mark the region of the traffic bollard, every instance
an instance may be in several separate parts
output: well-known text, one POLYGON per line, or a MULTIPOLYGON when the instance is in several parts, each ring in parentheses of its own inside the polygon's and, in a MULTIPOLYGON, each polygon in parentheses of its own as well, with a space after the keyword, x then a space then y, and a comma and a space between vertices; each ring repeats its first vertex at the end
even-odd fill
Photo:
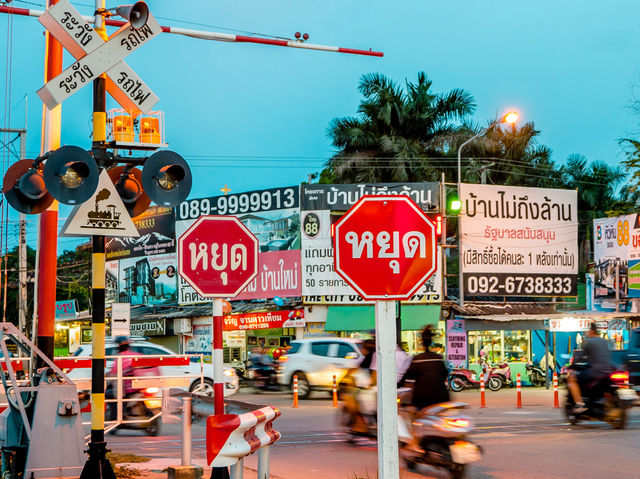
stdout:
POLYGON ((293 408, 298 408, 298 376, 294 374, 293 379, 293 408))
POLYGON ((182 443, 181 466, 190 466, 191 460, 192 437, 191 432, 192 406, 192 400, 191 396, 186 396, 182 398, 183 405, 182 406, 182 443))
POLYGON ((480 382, 481 403, 480 407, 482 408, 486 408, 485 391, 484 377, 481 377, 480 382))
POLYGON ((338 406, 337 387, 336 376, 337 375, 333 375, 333 407, 335 408, 339 407, 338 406))
POLYGON ((553 381, 554 401, 554 408, 559 408, 559 402, 558 383, 558 379, 557 372, 553 372, 553 381))
POLYGON ((521 374, 517 372, 517 381, 516 385, 517 391, 517 403, 516 407, 521 409, 522 405, 521 388, 521 374))

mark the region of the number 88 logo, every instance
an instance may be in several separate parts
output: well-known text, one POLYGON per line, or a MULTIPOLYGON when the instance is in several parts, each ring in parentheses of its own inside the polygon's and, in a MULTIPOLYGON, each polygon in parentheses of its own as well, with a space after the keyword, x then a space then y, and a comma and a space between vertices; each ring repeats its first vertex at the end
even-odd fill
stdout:
POLYGON ((617 226, 617 242, 619 246, 625 245, 629 245, 629 224, 627 219, 623 221, 618 221, 617 226))

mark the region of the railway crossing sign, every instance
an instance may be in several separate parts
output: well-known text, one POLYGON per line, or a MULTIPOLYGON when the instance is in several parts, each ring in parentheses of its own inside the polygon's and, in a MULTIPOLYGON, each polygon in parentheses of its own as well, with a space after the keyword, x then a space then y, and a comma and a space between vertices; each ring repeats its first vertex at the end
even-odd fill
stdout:
POLYGON ((74 207, 61 231, 60 236, 86 236, 99 235, 111 237, 139 237, 138 232, 106 170, 103 170, 100 175, 98 185, 94 194, 90 199, 79 205, 74 207))
POLYGON ((122 59, 162 32, 162 28, 149 11, 147 24, 136 30, 128 23, 122 27, 105 42, 76 9, 66 0, 60 0, 40 16, 39 20, 52 35, 78 60, 60 74, 45 84, 37 93, 49 110, 62 102, 103 73, 107 75, 107 90, 125 110, 139 110, 147 114, 159 99, 122 59))

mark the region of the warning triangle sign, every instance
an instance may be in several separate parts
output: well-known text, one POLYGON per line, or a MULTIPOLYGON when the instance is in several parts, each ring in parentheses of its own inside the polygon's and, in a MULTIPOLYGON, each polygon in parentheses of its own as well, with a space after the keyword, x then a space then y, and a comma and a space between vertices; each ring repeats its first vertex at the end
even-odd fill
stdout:
POLYGON ((139 237, 139 234, 106 170, 102 170, 96 191, 90 199, 73 209, 61 231, 60 236, 86 236, 99 235, 111 237, 139 237))

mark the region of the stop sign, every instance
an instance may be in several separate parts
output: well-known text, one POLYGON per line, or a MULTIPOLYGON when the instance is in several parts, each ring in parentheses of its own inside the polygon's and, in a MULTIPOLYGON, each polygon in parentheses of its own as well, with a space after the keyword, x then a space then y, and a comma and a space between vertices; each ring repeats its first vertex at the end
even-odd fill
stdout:
POLYGON ((409 197, 402 195, 368 195, 363 197, 336 223, 334 239, 334 253, 335 269, 364 299, 375 300, 409 299, 412 295, 436 270, 436 226, 409 197))
POLYGON ((233 297, 240 293, 252 280, 257 275, 258 265, 258 240, 235 216, 201 216, 178 240, 179 274, 203 297, 233 297))

